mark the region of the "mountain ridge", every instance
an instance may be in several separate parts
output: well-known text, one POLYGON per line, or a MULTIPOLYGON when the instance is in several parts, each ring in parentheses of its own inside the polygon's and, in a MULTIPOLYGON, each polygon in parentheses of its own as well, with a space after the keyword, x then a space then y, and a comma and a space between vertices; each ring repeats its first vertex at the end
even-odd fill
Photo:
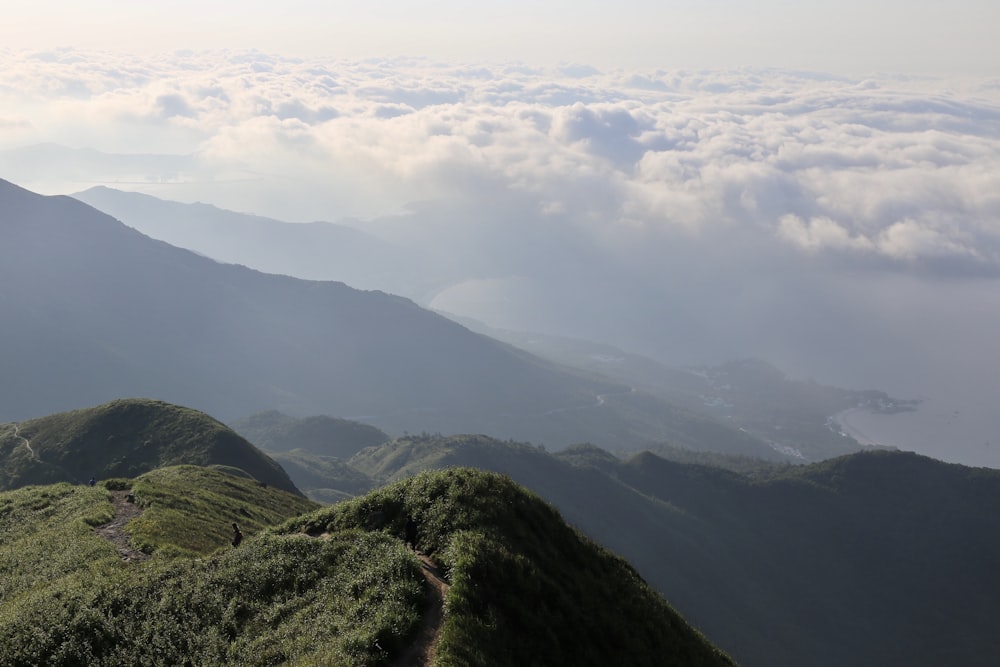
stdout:
POLYGON ((989 626, 1000 590, 989 564, 1000 556, 1000 519, 991 511, 1000 501, 1000 471, 948 464, 912 453, 883 450, 864 451, 813 464, 765 466, 738 472, 704 464, 671 461, 649 451, 620 460, 593 446, 579 446, 551 454, 531 445, 501 441, 484 436, 412 436, 363 450, 346 462, 381 484, 430 470, 466 465, 502 473, 551 502, 570 523, 627 560, 692 623, 744 665, 941 664, 957 659, 963 664, 988 666, 998 644, 989 626))
POLYGON ((304 500, 208 469, 160 468, 133 480, 108 480, 108 484, 131 489, 144 512, 125 527, 153 556, 123 562, 112 545, 93 529, 110 515, 110 488, 56 484, 0 493, 0 663, 14 665, 211 664, 227 665, 316 664, 386 665, 410 654, 430 607, 419 556, 404 545, 402 526, 407 515, 419 517, 418 545, 443 563, 442 572, 448 583, 435 664, 489 665, 562 664, 568 655, 579 665, 635 664, 733 665, 732 660, 692 628, 624 562, 570 528, 549 505, 503 476, 472 470, 427 473, 330 508, 301 511, 304 500), (236 511, 260 519, 266 495, 272 501, 282 495, 297 502, 269 514, 271 527, 259 525, 236 546, 224 546, 225 514, 236 511), (60 542, 63 548, 48 556, 47 551, 60 542))
MULTIPOLYGON (((295 414, 332 414, 367 422, 387 432, 484 432, 561 447, 593 437, 624 449, 640 447, 678 432, 673 423, 694 418, 618 383, 581 374, 473 332, 406 299, 380 292, 361 292, 339 282, 307 281, 220 263, 151 239, 70 197, 43 197, 6 183, 0 190, 0 304, 18 325, 0 331, 0 373, 15 380, 0 387, 0 420, 17 420, 128 396, 146 396, 200 409, 228 421, 271 408, 295 414)), ((718 422, 694 445, 700 448, 725 447, 764 457, 781 458, 767 444, 718 422)))

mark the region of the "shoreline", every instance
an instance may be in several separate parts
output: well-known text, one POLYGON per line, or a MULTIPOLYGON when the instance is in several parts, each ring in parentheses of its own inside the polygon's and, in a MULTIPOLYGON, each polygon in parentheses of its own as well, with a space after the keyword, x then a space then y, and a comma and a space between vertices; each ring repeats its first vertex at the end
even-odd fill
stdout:
POLYGON ((859 429, 855 424, 851 422, 851 417, 856 414, 864 412, 868 412, 865 408, 853 407, 835 414, 830 419, 839 429, 841 433, 852 438, 860 444, 864 446, 873 447, 885 447, 882 443, 872 438, 859 429))

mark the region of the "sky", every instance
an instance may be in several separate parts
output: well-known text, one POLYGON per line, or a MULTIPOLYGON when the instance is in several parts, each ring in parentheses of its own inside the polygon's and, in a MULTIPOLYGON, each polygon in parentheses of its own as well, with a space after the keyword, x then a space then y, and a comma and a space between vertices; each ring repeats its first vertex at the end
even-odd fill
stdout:
POLYGON ((860 75, 872 72, 997 75, 1000 71, 1000 49, 994 27, 1000 23, 1000 6, 990 0, 956 0, 947 4, 931 0, 843 0, 835 3, 812 0, 683 0, 679 1, 623 0, 613 3, 590 0, 508 0, 502 3, 434 2, 348 0, 335 2, 248 0, 239 3, 217 0, 179 0, 167 3, 144 0, 6 0, 0 43, 15 49, 71 46, 149 54, 183 49, 250 48, 296 56, 349 58, 419 56, 442 60, 521 60, 537 64, 581 62, 600 67, 781 67, 860 75))
POLYGON ((414 297, 419 303, 502 327, 592 338, 675 363, 715 362, 737 356, 767 357, 793 375, 849 386, 993 405, 1000 391, 1000 93, 1000 3, 983 1, 707 2, 361 2, 156 2, 15 2, 6 2, 0 35, 0 177, 45 194, 71 193, 99 184, 180 201, 201 201, 284 220, 346 222, 440 260, 441 284, 414 297))

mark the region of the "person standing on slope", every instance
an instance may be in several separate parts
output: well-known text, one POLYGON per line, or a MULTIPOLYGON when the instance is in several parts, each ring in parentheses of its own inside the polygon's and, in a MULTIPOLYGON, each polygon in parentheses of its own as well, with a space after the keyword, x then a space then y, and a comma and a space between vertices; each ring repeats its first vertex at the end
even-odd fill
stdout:
POLYGON ((240 529, 236 523, 233 523, 232 525, 234 533, 233 535, 232 544, 235 547, 239 546, 243 539, 243 535, 240 529))

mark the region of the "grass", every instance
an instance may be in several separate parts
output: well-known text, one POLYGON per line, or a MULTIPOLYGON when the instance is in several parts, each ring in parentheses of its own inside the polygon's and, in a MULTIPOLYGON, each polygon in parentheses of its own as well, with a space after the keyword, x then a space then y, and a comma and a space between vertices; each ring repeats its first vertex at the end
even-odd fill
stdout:
POLYGON ((446 570, 451 586, 439 652, 439 665, 616 665, 716 665, 733 663, 681 618, 624 560, 620 559, 571 529, 551 506, 502 475, 454 467, 443 471, 421 473, 356 499, 292 520, 277 531, 316 533, 348 529, 369 529, 401 537, 408 513, 419 523, 419 548, 433 555, 446 570))
POLYGON ((13 424, 0 425, 0 490, 61 481, 82 483, 94 476, 100 479, 116 477, 132 478, 159 467, 182 464, 207 465, 226 465, 240 468, 258 480, 291 491, 296 489, 280 467, 223 424, 199 411, 154 400, 128 399, 113 401, 99 406, 56 414, 19 423, 17 436, 13 424), (29 453, 23 439, 30 441, 34 456, 29 453))
POLYGON ((399 541, 385 534, 346 529, 324 540, 297 535, 277 535, 260 529, 318 505, 300 497, 210 469, 185 466, 154 471, 136 480, 113 479, 95 487, 62 484, 0 492, 0 665, 191 665, 214 664, 253 665, 380 665, 409 640, 419 624, 425 595, 418 563, 399 541), (108 489, 133 488, 147 511, 130 525, 139 543, 154 550, 154 559, 123 564, 112 545, 95 534, 91 526, 107 522, 113 516, 108 489), (227 545, 233 513, 243 517, 241 524, 247 537, 237 549, 227 545))
POLYGON ((244 544, 204 560, 180 559, 154 560, 127 568, 106 568, 84 576, 70 576, 45 589, 21 597, 0 609, 0 665, 111 665, 134 664, 183 665, 225 664, 240 665, 380 665, 391 652, 397 652, 419 623, 424 592, 418 566, 399 543, 382 535, 348 531, 324 540, 290 536, 261 535, 247 539, 244 544))
POLYGON ((206 554, 230 543, 232 536, 231 523, 237 523, 245 535, 256 533, 263 527, 276 524, 292 516, 315 509, 316 503, 275 488, 263 486, 256 481, 195 466, 175 466, 155 470, 142 476, 135 481, 133 488, 137 501, 144 510, 142 515, 129 523, 128 530, 134 542, 144 551, 153 552, 166 548, 174 552, 192 555, 206 554))
POLYGON ((323 509, 300 497, 213 469, 181 466, 152 471, 135 480, 111 479, 95 487, 62 484, 0 493, 0 542, 3 589, 0 601, 0 665, 354 665, 375 667, 390 664, 414 641, 428 600, 419 561, 401 542, 407 514, 418 520, 418 544, 444 567, 451 585, 437 656, 437 665, 726 665, 732 662, 697 633, 622 560, 572 530, 553 508, 503 475, 458 468, 422 474, 323 509), (133 489, 145 512, 128 526, 134 541, 155 553, 149 561, 122 563, 113 547, 91 531, 110 517, 109 490, 133 489), (238 515, 246 537, 239 547, 228 546, 233 517, 238 515))
POLYGON ((93 535, 92 527, 110 520, 113 514, 105 489, 56 484, 49 486, 27 488, 0 494, 0 602, 4 603, 18 594, 80 570, 114 563, 119 559, 111 545, 93 535))

